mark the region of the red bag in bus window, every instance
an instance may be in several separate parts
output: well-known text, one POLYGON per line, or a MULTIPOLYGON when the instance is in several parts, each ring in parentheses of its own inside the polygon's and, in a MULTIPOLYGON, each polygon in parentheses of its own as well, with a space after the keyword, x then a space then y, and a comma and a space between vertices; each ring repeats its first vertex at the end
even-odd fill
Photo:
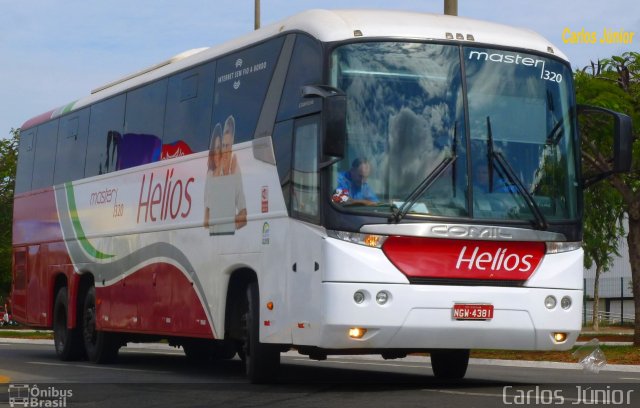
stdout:
POLYGON ((162 149, 160 160, 164 160, 184 156, 192 153, 192 151, 188 144, 181 140, 180 140, 170 144, 163 144, 162 149))
POLYGON ((349 199, 349 191, 338 188, 334 193, 332 197, 332 201, 335 203, 339 203, 338 204, 347 202, 349 199))

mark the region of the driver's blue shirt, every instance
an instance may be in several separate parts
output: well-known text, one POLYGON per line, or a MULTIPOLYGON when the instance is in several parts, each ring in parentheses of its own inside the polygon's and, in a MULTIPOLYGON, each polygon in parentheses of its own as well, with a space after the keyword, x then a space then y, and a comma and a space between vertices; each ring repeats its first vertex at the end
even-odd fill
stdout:
POLYGON ((355 185, 352 180, 350 171, 339 172, 337 182, 337 186, 336 190, 342 190, 343 194, 347 195, 351 199, 356 200, 360 200, 379 201, 376 195, 370 187, 368 183, 364 182, 359 186, 355 185))

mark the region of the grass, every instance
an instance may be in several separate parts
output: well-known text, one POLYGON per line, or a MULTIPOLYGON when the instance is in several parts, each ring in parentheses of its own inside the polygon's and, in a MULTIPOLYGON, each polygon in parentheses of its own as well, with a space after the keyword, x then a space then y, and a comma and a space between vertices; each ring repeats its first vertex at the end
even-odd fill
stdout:
MULTIPOLYGON (((516 360, 539 361, 546 361, 576 363, 579 361, 571 354, 579 347, 577 346, 567 351, 522 351, 500 350, 471 350, 471 358, 498 359, 516 360)), ((640 365, 640 347, 626 346, 613 346, 601 345, 600 347, 606 358, 608 364, 619 364, 640 365)))
POLYGON ((53 339, 53 333, 49 331, 30 331, 15 329, 5 329, 0 332, 0 338, 10 338, 33 339, 53 339))

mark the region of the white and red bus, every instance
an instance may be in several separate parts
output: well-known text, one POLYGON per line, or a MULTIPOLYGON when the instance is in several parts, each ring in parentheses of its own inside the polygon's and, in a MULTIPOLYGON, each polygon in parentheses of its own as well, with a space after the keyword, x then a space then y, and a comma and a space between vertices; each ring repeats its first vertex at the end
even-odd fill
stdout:
MULTIPOLYGON (((394 359, 427 350, 436 376, 460 378, 466 373, 470 348, 566 350, 576 341, 581 325, 583 268, 580 145, 571 68, 563 54, 545 39, 529 31, 457 17, 390 11, 314 11, 305 12, 221 46, 194 50, 95 90, 89 96, 26 121, 21 130, 13 228, 13 314, 21 323, 54 330, 56 354, 63 360, 82 358, 101 363, 115 360, 119 348, 128 342, 167 339, 193 359, 242 358, 252 382, 272 379, 282 351, 293 348, 315 360, 331 354, 377 354, 394 359)), ((614 172, 629 166, 628 117, 605 112, 616 123, 614 172)))

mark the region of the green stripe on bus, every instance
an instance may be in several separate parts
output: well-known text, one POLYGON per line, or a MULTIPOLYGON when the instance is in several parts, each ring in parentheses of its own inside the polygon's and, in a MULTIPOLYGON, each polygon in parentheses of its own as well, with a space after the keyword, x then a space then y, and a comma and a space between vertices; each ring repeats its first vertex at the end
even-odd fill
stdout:
POLYGON ((63 107, 62 112, 61 110, 60 115, 66 114, 66 113, 70 112, 73 108, 73 107, 77 101, 74 101, 70 103, 63 107))
POLYGON ((73 227, 77 238, 85 251, 91 256, 98 259, 108 259, 114 257, 114 255, 106 254, 98 250, 90 243, 86 237, 79 219, 77 211, 73 186, 71 182, 66 182, 65 186, 70 214, 73 227))

